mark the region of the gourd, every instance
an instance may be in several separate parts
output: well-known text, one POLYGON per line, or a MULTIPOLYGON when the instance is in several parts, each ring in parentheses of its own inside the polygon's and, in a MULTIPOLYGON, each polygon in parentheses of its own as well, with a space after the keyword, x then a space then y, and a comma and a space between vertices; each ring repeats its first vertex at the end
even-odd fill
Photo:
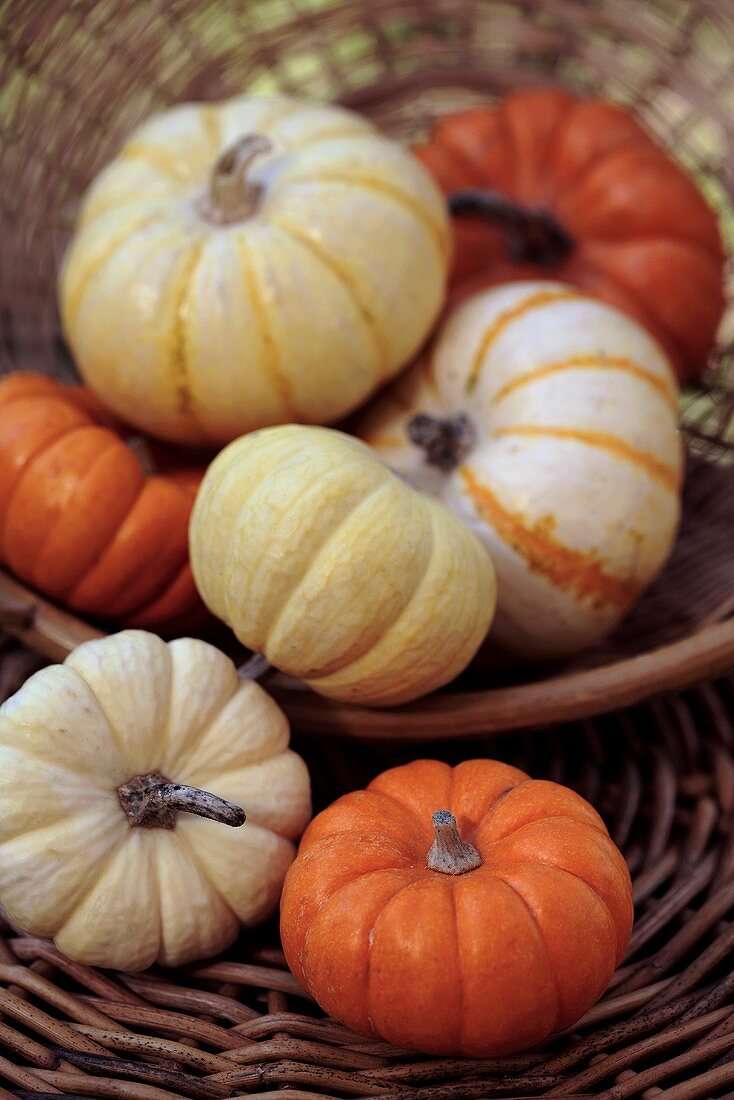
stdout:
POLYGON ((595 810, 577 794, 555 783, 533 780, 514 767, 487 759, 466 761, 455 767, 425 759, 387 771, 372 781, 366 790, 348 793, 316 817, 304 835, 296 860, 287 874, 281 905, 281 935, 286 958, 294 974, 325 1011, 358 1032, 426 1053, 494 1057, 522 1049, 574 1024, 603 992, 629 941, 633 915, 629 871, 595 810))
POLYGON ((199 640, 181 638, 167 644, 151 633, 130 630, 79 646, 63 663, 40 670, 0 709, 0 903, 13 921, 35 936, 53 937, 62 952, 83 963, 136 971, 157 962, 170 967, 218 952, 236 938, 240 926, 258 923, 277 907, 282 881, 295 852, 294 843, 310 816, 309 778, 302 760, 288 748, 288 723, 279 708, 257 684, 238 680, 234 664, 214 647, 199 640))
POLYGON ((77 230, 66 255, 60 281, 60 305, 65 335, 84 379, 120 417, 152 434, 179 443, 220 444, 261 426, 292 421, 328 423, 348 413, 401 368, 423 342, 442 304, 449 253, 449 227, 445 203, 430 175, 408 151, 378 134, 371 124, 346 109, 308 104, 293 98, 244 96, 220 103, 179 105, 141 125, 92 184, 83 201, 77 230))
POLYGON ((450 315, 428 355, 410 373, 377 398, 355 424, 355 430, 395 469, 440 499, 477 533, 491 554, 498 574, 498 608, 489 640, 524 657, 558 657, 594 644, 612 630, 662 567, 671 549, 680 513, 681 448, 677 433, 677 389, 671 367, 656 342, 630 318, 564 284, 530 281, 487 290, 465 301, 450 315))
POLYGON ((188 562, 188 522, 201 471, 187 468, 147 474, 134 441, 126 441, 124 429, 88 391, 78 387, 68 387, 38 375, 18 373, 0 380, 0 561, 36 589, 81 613, 138 626, 173 626, 200 621, 204 615, 188 562))
POLYGON ((495 604, 494 570, 480 541, 439 503, 415 491, 389 470, 365 444, 333 429, 288 425, 249 434, 229 445, 209 467, 197 496, 190 527, 190 554, 195 580, 206 606, 229 625, 244 645, 264 655, 272 665, 307 682, 314 690, 329 697, 372 705, 393 705, 411 700, 452 680, 472 658, 488 630, 495 604))
POLYGON ((682 381, 699 378, 706 365, 724 309, 724 249, 715 214, 686 173, 625 108, 595 98, 583 99, 556 88, 518 90, 491 106, 475 108, 442 118, 417 153, 447 194, 454 214, 455 251, 454 284, 458 293, 470 293, 490 284, 547 276, 567 282, 627 313, 650 331, 663 346, 682 381))

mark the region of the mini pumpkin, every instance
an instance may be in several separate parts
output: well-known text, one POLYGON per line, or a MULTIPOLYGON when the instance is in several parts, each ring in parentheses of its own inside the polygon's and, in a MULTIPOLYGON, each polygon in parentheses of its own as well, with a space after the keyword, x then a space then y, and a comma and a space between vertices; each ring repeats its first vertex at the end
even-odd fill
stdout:
POLYGON ((310 817, 309 782, 304 762, 288 748, 288 720, 258 684, 239 680, 233 663, 214 647, 199 640, 178 639, 168 644, 143 631, 127 631, 79 646, 62 664, 40 670, 0 710, 0 902, 13 921, 32 934, 52 938, 66 955, 81 962, 126 970, 141 970, 156 961, 169 967, 218 952, 236 937, 240 924, 256 924, 277 907, 283 878, 295 853, 294 842, 310 817))
POLYGON ((440 504, 403 483, 364 443, 331 429, 288 425, 252 433, 229 445, 212 463, 197 495, 190 528, 191 562, 198 588, 207 606, 230 626, 243 644, 264 655, 273 666, 300 678, 323 695, 370 705, 391 705, 411 700, 453 679, 469 662, 486 634, 494 610, 495 584, 492 563, 478 539, 440 504))
POLYGON ((204 614, 188 564, 187 524, 202 471, 184 468, 147 475, 136 449, 124 438, 124 429, 88 390, 63 385, 36 374, 14 374, 0 380, 0 558, 17 576, 38 590, 81 613, 138 626, 168 626, 201 620, 204 614))
POLYGON ((298 856, 287 875, 281 905, 281 936, 289 967, 325 1011, 358 1032, 426 1053, 495 1057, 538 1043, 552 1032, 571 1026, 599 998, 627 947, 633 915, 629 872, 597 813, 579 796, 557 783, 533 780, 517 769, 492 760, 469 760, 456 767, 423 759, 381 774, 365 790, 347 794, 315 818, 303 837, 298 856))
POLYGON ((444 200, 425 168, 398 144, 380 136, 369 122, 344 109, 307 104, 291 97, 242 97, 221 103, 180 105, 143 124, 93 183, 83 202, 78 228, 66 256, 59 286, 64 332, 84 379, 118 415, 148 432, 176 442, 221 444, 263 425, 295 421, 326 423, 345 415, 400 369, 424 340, 442 304, 449 252, 449 226, 444 200))
POLYGON ((650 331, 664 347, 682 381, 699 377, 706 365, 724 309, 723 267, 724 251, 716 217, 693 182, 626 109, 602 100, 579 98, 555 87, 518 90, 491 106, 475 108, 442 118, 417 153, 447 194, 454 213, 455 253, 454 281, 459 292, 468 293, 483 286, 548 275, 570 283, 626 312, 650 331))
POLYGON ((525 657, 558 657, 598 642, 614 627, 662 567, 671 549, 680 513, 681 447, 677 432, 677 388, 671 367, 656 342, 630 318, 562 283, 516 283, 483 292, 464 302, 450 315, 428 356, 376 400, 356 422, 356 431, 395 469, 440 499, 479 535, 492 556, 498 575, 498 607, 490 638, 499 645, 525 657))

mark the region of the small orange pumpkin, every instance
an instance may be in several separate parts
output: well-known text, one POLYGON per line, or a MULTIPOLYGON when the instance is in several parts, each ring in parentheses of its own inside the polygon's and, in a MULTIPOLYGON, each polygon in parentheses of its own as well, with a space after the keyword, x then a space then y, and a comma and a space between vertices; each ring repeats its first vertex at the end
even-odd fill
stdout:
POLYGON ((135 626, 177 626, 204 618, 204 611, 195 588, 188 560, 187 531, 190 512, 202 472, 185 467, 147 476, 136 450, 124 440, 124 429, 89 391, 79 387, 68 387, 39 375, 18 373, 0 380, 0 559, 24 582, 81 613, 135 626))
POLYGON ((323 1009, 359 1033, 380 1036, 397 1045, 430 1053, 494 1057, 536 1044, 552 1032, 571 1026, 601 995, 628 945, 633 916, 630 875, 596 811, 575 792, 551 782, 533 780, 520 770, 492 760, 469 760, 456 767, 424 759, 381 774, 365 790, 347 794, 318 816, 305 831, 297 859, 287 874, 281 906, 281 936, 290 969, 323 1009))
POLYGON ((712 347, 724 307, 723 273, 724 253, 716 217, 690 178, 625 109, 602 100, 578 98, 558 88, 515 91, 495 105, 472 109, 440 119, 425 144, 414 150, 448 196, 455 220, 454 291, 461 294, 515 279, 553 278, 572 284, 627 313, 649 330, 665 348, 683 382, 701 375, 712 347))

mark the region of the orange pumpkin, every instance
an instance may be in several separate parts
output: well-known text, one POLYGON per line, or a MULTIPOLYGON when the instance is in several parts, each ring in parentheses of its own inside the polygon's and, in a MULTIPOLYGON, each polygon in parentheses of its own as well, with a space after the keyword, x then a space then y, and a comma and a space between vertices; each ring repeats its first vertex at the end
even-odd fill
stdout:
POLYGON ((422 760, 382 773, 365 790, 347 794, 318 816, 306 831, 296 860, 287 874, 281 906, 281 936, 290 969, 323 1009, 358 1032, 428 1053, 495 1056, 519 1050, 573 1024, 602 994, 628 943, 633 917, 629 872, 597 813, 579 795, 553 782, 535 781, 517 769, 491 760, 470 760, 454 768, 435 761, 422 760))
POLYGON ((173 627, 201 619, 204 614, 188 563, 187 524, 202 471, 183 468, 147 475, 133 445, 125 443, 123 428, 87 389, 64 386, 44 376, 18 373, 0 380, 0 560, 32 587, 80 612, 129 625, 173 627))
POLYGON ((573 284, 629 314, 660 340, 683 381, 700 376, 713 345, 724 307, 723 274, 724 252, 716 217, 686 173, 652 139, 628 111, 598 99, 580 99, 556 88, 516 91, 493 106, 472 109, 440 119, 425 144, 414 150, 448 196, 454 216, 455 248, 453 287, 462 295, 492 284, 539 277, 539 273, 573 284))

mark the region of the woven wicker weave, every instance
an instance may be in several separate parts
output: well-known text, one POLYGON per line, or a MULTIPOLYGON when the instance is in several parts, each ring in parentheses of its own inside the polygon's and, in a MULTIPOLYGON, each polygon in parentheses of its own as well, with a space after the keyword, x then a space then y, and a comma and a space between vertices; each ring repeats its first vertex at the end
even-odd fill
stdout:
MULTIPOLYGON (((357 1037, 319 1013, 286 970, 273 928, 244 938, 220 959, 182 971, 123 976, 70 963, 46 942, 17 936, 9 930, 0 934, 0 1078, 11 1091, 0 1090, 0 1100, 11 1095, 37 1098, 53 1089, 75 1096, 122 1096, 135 1100, 171 1097, 281 1096, 313 1100, 343 1096, 381 1096, 389 1100, 468 1100, 472 1098, 550 1096, 623 1098, 663 1096, 668 1100, 734 1095, 734 924, 730 921, 734 902, 734 726, 727 716, 734 704, 734 679, 600 722, 563 728, 546 738, 507 739, 492 743, 490 752, 531 772, 572 785, 600 809, 633 870, 637 919, 629 951, 604 998, 573 1031, 529 1053, 495 1062, 425 1058, 357 1037)), ((351 746, 349 751, 308 741, 298 744, 314 775, 316 804, 321 807, 344 789, 362 785, 381 769, 405 761, 406 753, 351 746)), ((0 691, 10 692, 38 663, 28 650, 6 649, 0 662, 0 691)), ((442 755, 452 763, 467 755, 462 745, 442 755)), ((479 754, 491 747, 473 746, 479 754)))
MULTIPOLYGON (((274 927, 243 940, 222 959, 187 971, 125 978, 68 963, 47 945, 5 929, 0 942, 0 1096, 191 1097, 247 1096, 304 1098, 362 1096, 428 1100, 549 1095, 575 1097, 734 1097, 734 927, 729 920, 734 902, 734 726, 734 681, 725 680, 618 716, 561 729, 542 739, 506 738, 489 746, 453 744, 447 760, 488 751, 540 775, 568 782, 597 804, 629 861, 635 881, 637 920, 630 952, 607 994, 574 1031, 533 1052, 497 1063, 425 1059, 355 1037, 321 1015, 284 968, 274 927)), ((733 242, 734 148, 734 6, 731 0, 267 0, 14 0, 0 5, 0 369, 31 369, 68 377, 73 372, 58 334, 54 278, 81 191, 134 125, 154 110, 186 98, 214 99, 249 89, 334 98, 365 112, 394 135, 414 136, 435 114, 522 84, 553 82, 615 98, 637 108, 652 129, 696 172, 733 242)), ((700 631, 734 608, 734 471, 700 462, 689 470, 685 531, 668 572, 594 664, 700 631)), ((730 312, 707 393, 687 402, 690 448, 701 456, 729 457, 734 417, 727 343, 734 334, 730 312)), ((403 758, 394 748, 329 745, 300 743, 313 773, 317 807, 403 758)), ((37 666, 38 658, 7 640, 0 644, 0 698, 8 694, 37 666)))

